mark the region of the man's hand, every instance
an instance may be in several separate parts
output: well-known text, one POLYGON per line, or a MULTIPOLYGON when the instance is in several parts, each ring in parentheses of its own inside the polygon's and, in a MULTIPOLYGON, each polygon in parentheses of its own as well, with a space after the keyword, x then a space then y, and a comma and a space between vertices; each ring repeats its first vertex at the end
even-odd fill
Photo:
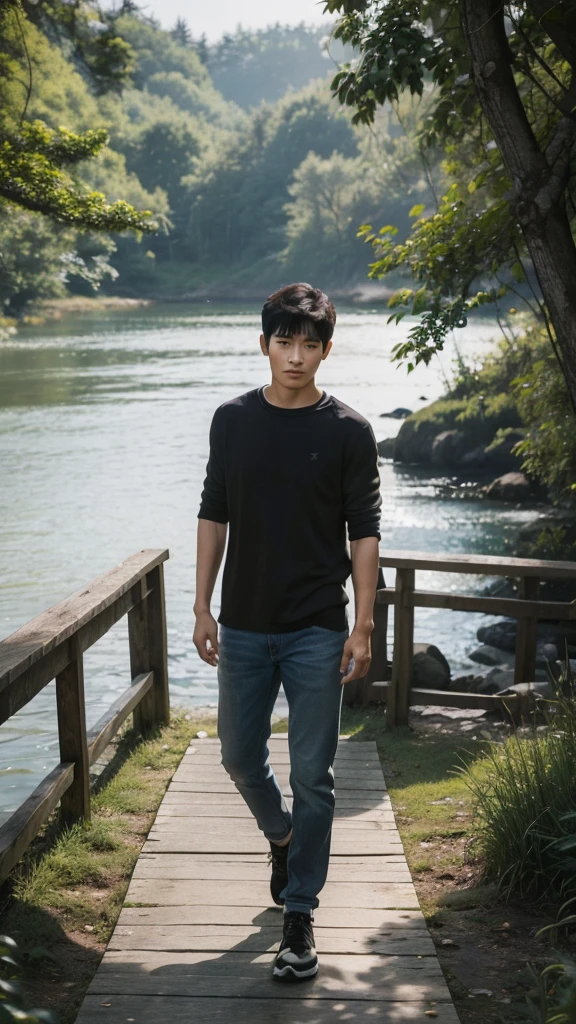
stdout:
POLYGON ((217 622, 209 611, 205 611, 197 614, 193 637, 193 641, 202 660, 213 667, 217 666, 218 660, 218 631, 217 622))
POLYGON ((360 629, 355 627, 345 644, 340 669, 341 673, 346 673, 351 659, 354 659, 354 665, 351 671, 341 679, 342 685, 356 679, 363 678, 367 673, 371 660, 371 637, 372 629, 360 629))

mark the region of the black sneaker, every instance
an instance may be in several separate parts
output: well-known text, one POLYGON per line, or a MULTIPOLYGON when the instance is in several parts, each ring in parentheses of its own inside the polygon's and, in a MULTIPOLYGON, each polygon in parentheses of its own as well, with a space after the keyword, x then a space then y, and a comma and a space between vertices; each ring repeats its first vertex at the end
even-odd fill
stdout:
POLYGON ((318 960, 315 948, 311 914, 294 911, 284 913, 284 928, 282 941, 274 965, 274 977, 281 979, 304 979, 314 976, 318 970, 318 960))
POLYGON ((283 846, 270 842, 270 846, 269 863, 271 863, 272 869, 270 884, 270 890, 273 901, 276 905, 281 906, 284 904, 284 899, 280 897, 280 893, 284 889, 288 882, 288 870, 287 865, 290 843, 283 846))

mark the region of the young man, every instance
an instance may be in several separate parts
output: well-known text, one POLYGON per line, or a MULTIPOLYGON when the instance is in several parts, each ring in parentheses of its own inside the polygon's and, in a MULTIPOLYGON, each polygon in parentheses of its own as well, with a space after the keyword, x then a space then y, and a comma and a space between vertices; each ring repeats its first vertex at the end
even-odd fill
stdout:
POLYGON ((373 607, 377 582, 380 503, 377 451, 373 433, 365 418, 315 386, 315 374, 330 352, 336 316, 333 304, 322 291, 302 283, 288 286, 268 297, 262 312, 261 350, 270 362, 271 383, 225 403, 216 410, 210 432, 210 453, 199 515, 194 642, 203 661, 218 668, 219 697, 218 728, 222 746, 222 762, 271 845, 271 893, 275 904, 284 905, 284 933, 273 970, 278 978, 307 978, 318 971, 312 926, 313 912, 327 875, 334 806, 333 762, 338 740, 342 684, 364 676, 369 668, 373 607), (281 681, 289 707, 290 782, 294 800, 291 814, 268 762, 272 712, 281 681), (225 547, 228 523, 230 531, 222 588, 220 632, 210 610, 212 593, 225 547), (355 626, 348 636, 345 582, 351 570, 355 595, 355 626), (347 526, 351 558, 345 543, 347 526))

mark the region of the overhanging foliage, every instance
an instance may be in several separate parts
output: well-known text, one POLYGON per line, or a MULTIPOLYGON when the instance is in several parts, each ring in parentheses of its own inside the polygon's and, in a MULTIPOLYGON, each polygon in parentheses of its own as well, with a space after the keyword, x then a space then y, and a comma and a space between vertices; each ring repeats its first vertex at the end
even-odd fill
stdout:
POLYGON ((462 0, 449 6, 438 0, 327 0, 325 10, 341 15, 334 34, 356 49, 357 58, 340 69, 332 84, 339 101, 355 109, 355 120, 371 124, 379 104, 396 102, 402 93, 431 96, 419 136, 423 150, 441 149, 445 155, 445 173, 451 185, 434 210, 420 210, 408 239, 397 244, 390 229, 375 233, 366 225, 360 230, 376 249, 370 275, 377 277, 402 268, 412 272, 418 287, 399 291, 390 304, 401 312, 424 313, 396 354, 414 366, 442 348, 448 330, 465 324, 467 310, 518 291, 546 321, 574 405, 576 401, 576 253, 573 234, 576 210, 576 7, 571 0, 524 0, 510 5, 499 0, 462 0))
MULTIPOLYGON (((73 174, 74 166, 99 154, 109 140, 105 129, 93 129, 77 134, 64 128, 52 128, 40 120, 27 120, 27 113, 34 71, 27 45, 25 28, 26 8, 19 0, 6 0, 0 9, 0 200, 30 211, 38 212, 66 225, 106 232, 131 229, 142 232, 154 230, 157 225, 149 211, 138 211, 126 201, 108 202, 104 194, 87 189, 73 174), (23 68, 28 75, 24 91, 21 86, 23 68)), ((75 18, 79 18, 81 28, 77 28, 77 43, 87 67, 93 70, 98 83, 123 81, 127 70, 126 60, 122 61, 120 55, 126 56, 128 48, 104 27, 105 32, 97 32, 93 47, 83 43, 82 28, 91 23, 87 18, 86 11, 95 16, 95 8, 75 2, 71 4, 48 2, 39 4, 36 17, 73 34, 76 25, 75 18)))

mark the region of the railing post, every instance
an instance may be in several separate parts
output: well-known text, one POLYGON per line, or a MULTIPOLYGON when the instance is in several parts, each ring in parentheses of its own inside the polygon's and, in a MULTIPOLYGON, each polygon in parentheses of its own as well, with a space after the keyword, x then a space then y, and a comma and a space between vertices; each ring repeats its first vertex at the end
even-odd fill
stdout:
MULTIPOLYGON (((142 597, 140 601, 128 611, 128 627, 131 675, 132 679, 151 670, 148 637, 148 598, 142 597)), ((156 727, 154 690, 153 686, 133 710, 133 721, 134 727, 141 735, 145 735, 156 727)), ((145 593, 145 579, 141 579, 140 584, 141 594, 145 593)))
POLYGON ((148 608, 148 643, 150 667, 154 672, 154 681, 153 690, 155 709, 155 720, 157 725, 169 724, 170 716, 169 681, 168 672, 167 635, 163 563, 159 563, 147 576, 147 582, 152 591, 147 600, 148 608))
POLYGON ((373 689, 372 684, 376 682, 384 681, 387 669, 387 639, 388 617, 388 604, 379 601, 377 591, 373 610, 374 628, 371 640, 371 651, 372 655, 370 667, 364 679, 359 681, 361 705, 365 707, 373 700, 381 699, 381 694, 376 692, 378 688, 373 689))
POLYGON ((387 723, 389 727, 408 724, 408 714, 413 664, 414 630, 414 608, 413 599, 415 584, 415 569, 398 568, 396 572, 396 594, 394 606, 394 645, 391 683, 388 690, 387 707, 387 723))
POLYGON ((86 727, 84 682, 82 653, 78 648, 77 637, 73 636, 70 641, 71 662, 56 677, 56 694, 60 757, 61 762, 74 764, 74 778, 71 786, 62 794, 60 802, 60 820, 66 827, 80 820, 90 821, 90 791, 89 762, 86 727))
POLYGON ((161 563, 150 571, 142 581, 142 591, 148 590, 152 591, 128 612, 128 624, 130 651, 130 662, 132 678, 150 671, 154 672, 154 685, 134 710, 134 725, 137 730, 144 734, 160 726, 168 723, 170 715, 167 660, 167 641, 163 568, 161 563))
MULTIPOLYGON (((530 682, 534 680, 536 665, 537 633, 538 619, 534 617, 523 617, 518 619, 516 642, 514 683, 530 682)), ((538 600, 539 590, 539 581, 537 577, 520 577, 518 589, 518 597, 527 600, 538 600)))
POLYGON ((379 601, 379 591, 387 589, 382 569, 380 568, 378 574, 378 580, 373 611, 374 628, 371 639, 371 664, 366 676, 347 684, 344 688, 343 703, 350 707, 359 706, 366 707, 372 699, 377 700, 381 699, 381 693, 375 693, 372 688, 373 682, 385 680, 387 665, 387 639, 388 605, 379 601))

